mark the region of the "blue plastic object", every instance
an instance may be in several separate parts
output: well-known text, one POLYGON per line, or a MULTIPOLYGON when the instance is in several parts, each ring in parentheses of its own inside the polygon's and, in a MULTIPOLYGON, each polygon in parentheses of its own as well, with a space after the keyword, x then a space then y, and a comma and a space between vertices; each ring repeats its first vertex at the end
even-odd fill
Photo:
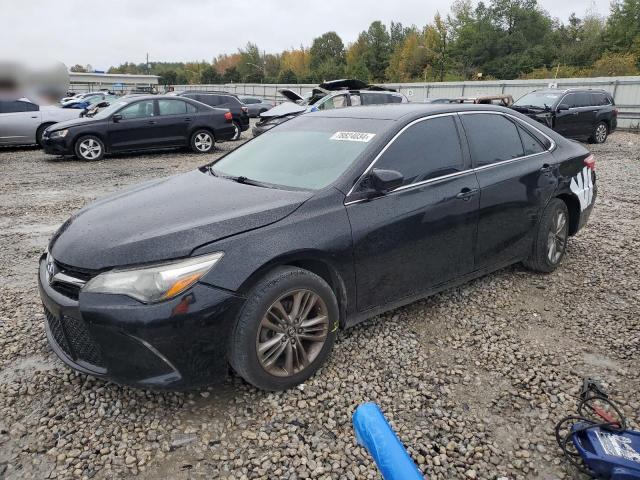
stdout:
POLYGON ((360 405, 353 414, 353 424, 358 442, 365 447, 374 460, 384 480, 423 480, 424 477, 389 424, 379 407, 374 403, 369 402, 360 405))
POLYGON ((583 423, 577 423, 572 428, 573 432, 572 441, 587 467, 595 473, 606 479, 615 480, 640 480, 640 432, 632 431, 616 432, 595 427, 579 431, 587 425, 583 423))

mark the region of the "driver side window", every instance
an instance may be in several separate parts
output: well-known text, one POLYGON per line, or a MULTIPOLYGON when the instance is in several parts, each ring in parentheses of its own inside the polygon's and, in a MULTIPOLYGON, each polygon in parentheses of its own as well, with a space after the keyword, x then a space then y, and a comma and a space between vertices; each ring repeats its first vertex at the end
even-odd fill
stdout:
POLYGON ((148 100, 135 103, 124 108, 118 112, 122 117, 124 119, 130 119, 145 118, 154 116, 153 100, 148 100))

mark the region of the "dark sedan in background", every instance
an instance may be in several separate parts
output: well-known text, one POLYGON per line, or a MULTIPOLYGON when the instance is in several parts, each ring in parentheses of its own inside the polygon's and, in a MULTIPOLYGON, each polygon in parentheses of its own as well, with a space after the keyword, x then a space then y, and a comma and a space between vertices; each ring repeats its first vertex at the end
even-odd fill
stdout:
POLYGON ((511 108, 532 118, 544 124, 566 137, 589 141, 593 143, 604 143, 609 135, 617 128, 617 118, 618 112, 611 94, 605 90, 587 89, 546 89, 534 91, 518 99, 511 108))
POLYGON ((190 99, 155 95, 123 97, 92 116, 56 124, 45 130, 42 139, 42 144, 46 153, 56 155, 73 155, 82 160, 93 161, 101 159, 104 154, 128 151, 188 147, 197 153, 209 153, 214 147, 214 142, 232 139, 236 135, 231 113, 225 109, 216 109, 190 99))
POLYGON ((404 104, 309 113, 287 121, 200 169, 147 183, 97 201, 75 214, 56 232, 40 260, 39 281, 49 343, 60 358, 75 369, 119 382, 147 387, 184 388, 208 383, 226 374, 229 363, 241 377, 262 389, 287 389, 309 378, 329 356, 338 329, 520 261, 533 271, 551 272, 560 265, 569 238, 586 225, 596 198, 595 162, 588 150, 523 115, 503 107, 459 104, 439 105, 404 104))
POLYGON ((261 114, 266 112, 275 106, 273 104, 260 97, 251 96, 243 95, 239 95, 238 97, 240 101, 246 105, 248 109, 249 116, 253 118, 257 117, 261 114))

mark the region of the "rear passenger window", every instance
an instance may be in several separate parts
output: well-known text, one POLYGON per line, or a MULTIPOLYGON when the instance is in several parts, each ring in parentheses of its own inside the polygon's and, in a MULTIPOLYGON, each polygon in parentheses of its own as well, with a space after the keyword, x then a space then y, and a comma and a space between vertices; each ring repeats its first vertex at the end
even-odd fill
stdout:
POLYGON ((545 150, 535 137, 522 127, 518 125, 518 128, 524 149, 524 155, 530 155, 543 152, 545 150))
POLYGON ((516 125, 502 115, 492 114, 460 114, 468 140, 472 157, 476 164, 476 168, 502 161, 520 157, 524 155, 524 151, 516 125))
POLYGON ((176 115, 185 114, 187 110, 186 107, 187 104, 183 101, 177 100, 159 100, 158 103, 159 111, 159 115, 176 115))
POLYGON ((403 132, 389 147, 375 164, 375 168, 400 171, 404 176, 403 186, 429 179, 461 171, 464 169, 464 162, 457 128, 453 116, 445 116, 426 120, 416 123, 403 132))
POLYGON ((593 93, 591 94, 592 98, 592 104, 596 106, 601 106, 608 105, 611 103, 610 102, 606 95, 601 93, 593 93))

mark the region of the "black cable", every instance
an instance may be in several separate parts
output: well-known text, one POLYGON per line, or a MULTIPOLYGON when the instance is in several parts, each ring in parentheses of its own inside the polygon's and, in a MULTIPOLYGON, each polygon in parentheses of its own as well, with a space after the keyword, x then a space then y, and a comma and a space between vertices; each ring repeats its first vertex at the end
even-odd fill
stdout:
POLYGON ((565 417, 558 422, 555 427, 555 432, 556 440, 564 455, 566 460, 577 469, 581 472, 593 478, 598 478, 597 474, 589 469, 584 463, 580 461, 581 457, 577 452, 569 450, 568 446, 573 436, 590 429, 599 428, 615 432, 622 432, 626 430, 627 426, 626 419, 616 404, 605 396, 600 394, 594 395, 585 395, 578 404, 578 415, 572 415, 565 417), (597 410, 592 404, 596 401, 609 406, 617 416, 617 420, 611 422, 594 420, 594 416, 598 416, 597 410), (569 431, 564 435, 561 433, 565 424, 571 424, 566 427, 569 431), (571 428, 577 423, 582 423, 583 425, 575 429, 571 428), (590 412, 591 418, 587 417, 586 408, 590 412))

